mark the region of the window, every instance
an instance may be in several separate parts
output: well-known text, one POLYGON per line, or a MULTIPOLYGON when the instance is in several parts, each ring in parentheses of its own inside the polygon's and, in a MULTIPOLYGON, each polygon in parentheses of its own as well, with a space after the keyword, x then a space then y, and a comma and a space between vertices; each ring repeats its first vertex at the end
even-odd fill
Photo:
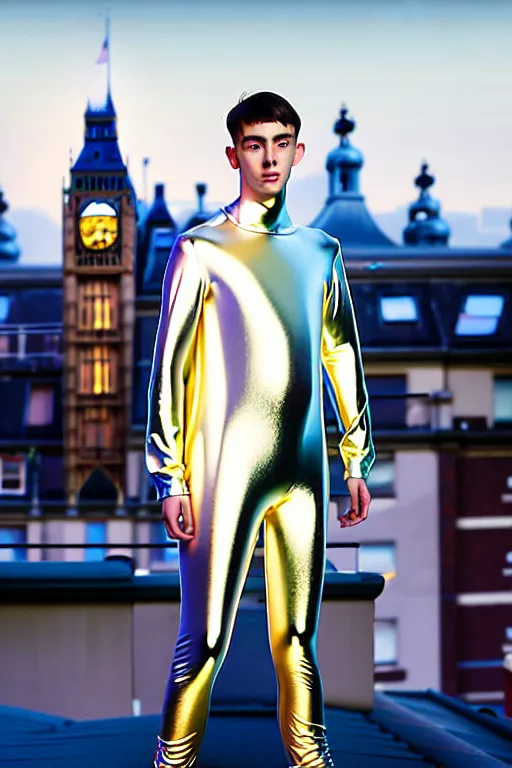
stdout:
MULTIPOLYGON (((0 324, 5 323, 8 319, 10 304, 10 296, 0 296, 0 324)), ((0 356, 8 355, 10 350, 9 339, 9 335, 0 335, 0 356)))
MULTIPOLYGON (((107 536, 107 526, 105 521, 89 521, 91 522, 86 522, 85 543, 90 544, 102 544, 106 542, 107 536)), ((105 547, 101 547, 84 548, 84 559, 87 561, 102 561, 105 557, 106 551, 105 547)))
POLYGON ((4 322, 8 319, 10 304, 10 296, 0 296, 0 323, 4 322))
POLYGON ((397 637, 398 633, 397 628, 397 621, 394 619, 383 620, 379 619, 374 621, 374 663, 377 665, 384 665, 397 664, 398 660, 397 645, 398 647, 397 637))
POLYGON ((495 424, 510 424, 512 421, 512 377, 497 377, 494 378, 494 420, 495 424))
POLYGON ((178 570, 178 549, 176 543, 169 539, 167 536, 165 528, 162 522, 151 523, 151 530, 150 535, 152 544, 169 544, 166 548, 159 547, 151 550, 151 562, 163 562, 171 564, 178 570))
POLYGON ((54 357, 59 356, 60 358, 62 351, 62 333, 49 333, 43 335, 43 354, 54 357))
POLYGON ((380 296, 380 305, 382 317, 385 322, 393 323, 398 322, 418 322, 418 309, 415 297, 408 295, 397 296, 380 296))
POLYGON ((463 309, 459 314, 455 330, 456 335, 461 336, 478 336, 491 335, 496 332, 499 320, 501 316, 504 304, 504 297, 501 295, 483 295, 473 294, 466 297, 463 309))
POLYGON ((80 284, 78 292, 78 329, 84 331, 101 331, 116 330, 118 326, 118 315, 117 310, 118 286, 107 281, 95 281, 80 284))
POLYGON ((79 376, 78 389, 81 394, 95 394, 93 395, 114 393, 117 387, 116 372, 116 363, 117 357, 113 350, 104 345, 81 349, 79 352, 79 376))
POLYGON ((0 457, 0 494, 11 495, 24 495, 26 491, 26 465, 25 458, 21 456, 4 455, 0 457))
POLYGON ((90 407, 85 409, 80 420, 79 427, 79 442, 85 449, 111 449, 115 448, 115 419, 114 414, 105 407, 98 408, 94 407, 90 407))
POLYGON ((0 561, 5 562, 22 561, 26 560, 26 549, 19 545, 26 544, 26 529, 19 527, 6 527, 0 529, 0 543, 3 545, 12 545, 12 547, 0 548, 0 561))
POLYGON ((395 543, 364 543, 360 545, 359 552, 359 570, 381 574, 388 580, 396 577, 395 548, 395 543))
POLYGON ((54 416, 54 391, 52 387, 36 386, 32 386, 30 392, 30 396, 28 408, 28 412, 26 422, 27 426, 46 426, 52 424, 54 416))

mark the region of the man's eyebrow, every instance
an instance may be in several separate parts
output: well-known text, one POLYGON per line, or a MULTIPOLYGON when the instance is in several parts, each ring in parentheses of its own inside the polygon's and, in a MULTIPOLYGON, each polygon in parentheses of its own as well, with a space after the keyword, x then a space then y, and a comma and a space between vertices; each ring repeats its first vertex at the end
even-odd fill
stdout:
MULTIPOLYGON (((242 138, 242 143, 250 141, 258 141, 264 144, 267 138, 261 136, 255 135, 249 135, 242 138)), ((290 133, 282 133, 272 137, 273 142, 279 141, 285 139, 290 139, 294 137, 294 135, 290 133)))

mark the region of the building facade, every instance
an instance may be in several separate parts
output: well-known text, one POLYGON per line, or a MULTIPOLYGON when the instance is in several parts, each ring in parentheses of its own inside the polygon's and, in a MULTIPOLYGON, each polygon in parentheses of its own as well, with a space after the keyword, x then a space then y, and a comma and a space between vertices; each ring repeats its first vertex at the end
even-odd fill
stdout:
MULTIPOLYGON (((335 513, 348 503, 338 455, 339 427, 326 395, 326 415, 331 463, 331 504, 328 535, 330 561, 340 569, 354 567, 354 550, 338 549, 336 543, 359 542, 359 569, 386 574, 387 586, 375 609, 376 684, 390 688, 438 688, 476 703, 499 703, 503 692, 500 680, 503 653, 512 646, 510 579, 512 575, 512 440, 512 253, 508 242, 490 249, 452 249, 439 202, 430 195, 435 180, 424 163, 416 180, 418 199, 411 204, 402 244, 392 242, 376 225, 360 191, 363 156, 350 140, 356 125, 344 108, 334 127, 341 143, 327 158, 328 196, 314 223, 341 239, 360 330, 377 454, 369 482, 373 498, 369 520, 355 529, 340 530, 335 513)), ((177 233, 208 217, 203 204, 205 185, 198 185, 199 209, 190 221, 178 227, 166 204, 164 185, 158 185, 149 209, 138 201, 118 146, 115 108, 110 95, 101 109, 86 108, 84 149, 70 170, 69 184, 63 191, 63 267, 26 267, 20 262, 15 233, 8 224, 6 203, 0 198, 0 524, 0 557, 38 559, 101 558, 115 550, 132 554, 141 570, 175 567, 175 547, 163 548, 165 534, 143 456, 148 384, 164 266, 177 233)))

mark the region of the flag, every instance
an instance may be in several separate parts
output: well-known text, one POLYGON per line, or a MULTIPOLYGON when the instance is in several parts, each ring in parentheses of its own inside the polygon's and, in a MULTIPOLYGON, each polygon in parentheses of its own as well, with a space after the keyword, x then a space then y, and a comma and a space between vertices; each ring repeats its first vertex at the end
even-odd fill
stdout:
POLYGON ((109 41, 107 36, 104 41, 99 55, 96 64, 108 63, 109 57, 109 41))

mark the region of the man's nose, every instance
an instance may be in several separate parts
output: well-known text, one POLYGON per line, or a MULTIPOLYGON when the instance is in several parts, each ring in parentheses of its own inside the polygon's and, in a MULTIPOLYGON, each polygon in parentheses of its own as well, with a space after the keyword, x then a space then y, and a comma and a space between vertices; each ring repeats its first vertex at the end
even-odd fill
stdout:
POLYGON ((274 157, 271 149, 267 149, 266 152, 264 162, 264 167, 267 168, 277 165, 277 161, 275 157, 274 157))

